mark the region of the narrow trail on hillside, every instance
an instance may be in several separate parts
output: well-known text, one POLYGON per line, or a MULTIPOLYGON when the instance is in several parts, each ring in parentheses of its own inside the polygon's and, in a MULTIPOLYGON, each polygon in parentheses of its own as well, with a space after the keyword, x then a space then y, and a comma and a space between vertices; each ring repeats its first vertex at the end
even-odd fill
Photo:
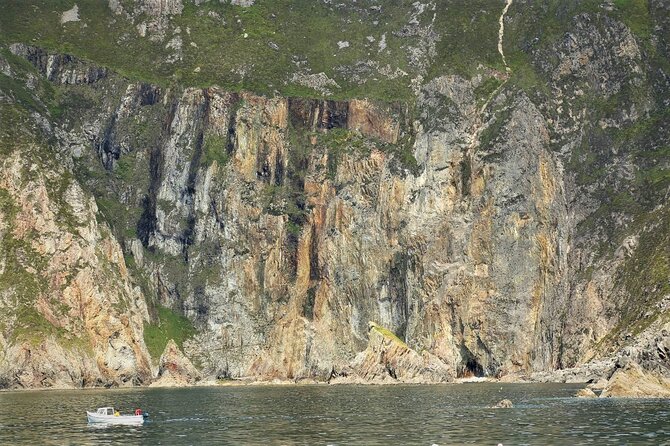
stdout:
POLYGON ((503 63, 507 71, 511 71, 506 62, 506 61, 503 49, 504 27, 504 18, 513 2, 513 0, 506 0, 506 4, 499 19, 498 45, 497 47, 500 54, 502 58, 503 63))
POLYGON ((504 29, 504 19, 514 0, 506 0, 505 6, 498 20, 499 26, 497 48, 501 56, 506 73, 500 77, 505 78, 488 97, 477 111, 476 123, 473 129, 471 142, 467 150, 465 151, 464 156, 470 158, 471 165, 473 154, 480 145, 480 137, 487 124, 482 122, 482 118, 491 101, 495 98, 498 93, 506 84, 510 77, 511 69, 507 64, 503 49, 504 29))
MULTIPOLYGON (((479 115, 481 116, 489 105, 491 100, 496 96, 498 92, 506 83, 509 78, 509 73, 511 72, 511 68, 507 64, 503 49, 504 29, 504 19, 509 9, 513 2, 513 0, 506 0, 506 4, 498 20, 499 24, 498 38, 497 49, 501 56, 507 75, 503 82, 493 91, 479 109, 479 115)), ((474 141, 477 142, 479 138, 479 134, 481 130, 481 126, 478 126, 474 135, 475 136, 474 141)))
MULTIPOLYGON (((506 0, 506 4, 498 20, 499 24, 498 38, 497 49, 501 56, 502 60, 507 76, 502 76, 505 78, 498 87, 493 91, 482 105, 478 111, 480 116, 486 109, 489 105, 491 100, 495 97, 500 89, 507 83, 511 69, 507 64, 503 49, 504 29, 504 19, 509 9, 513 2, 513 0, 506 0)), ((474 141, 478 141, 479 131, 476 130, 474 141)), ((482 126, 478 126, 477 129, 478 130, 482 126)))

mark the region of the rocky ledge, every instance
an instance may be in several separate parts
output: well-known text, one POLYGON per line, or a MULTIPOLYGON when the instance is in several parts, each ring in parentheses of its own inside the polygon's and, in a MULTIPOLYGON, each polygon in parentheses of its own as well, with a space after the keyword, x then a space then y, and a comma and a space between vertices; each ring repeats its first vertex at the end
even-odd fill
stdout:
POLYGON ((600 397, 664 398, 670 397, 670 324, 666 324, 659 329, 653 327, 645 333, 640 336, 640 341, 635 345, 626 348, 620 351, 610 359, 588 363, 584 366, 550 372, 535 373, 527 377, 515 377, 511 381, 516 380, 520 381, 527 380, 541 382, 589 383, 588 388, 578 393, 578 397, 591 397, 596 395, 592 390, 601 391, 600 397))
POLYGON ((370 320, 369 325, 369 338, 368 347, 356 356, 352 363, 339 371, 333 370, 329 383, 361 383, 380 384, 403 383, 441 383, 453 381, 454 371, 436 356, 426 351, 419 353, 412 349, 403 341, 390 331, 370 320))

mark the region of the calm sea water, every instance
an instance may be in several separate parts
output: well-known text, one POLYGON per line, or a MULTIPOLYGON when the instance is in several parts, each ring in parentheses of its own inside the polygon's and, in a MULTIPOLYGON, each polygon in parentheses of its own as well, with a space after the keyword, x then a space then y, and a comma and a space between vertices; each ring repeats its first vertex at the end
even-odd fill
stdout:
POLYGON ((522 445, 635 444, 670 445, 670 400, 577 399, 571 397, 580 386, 569 385, 505 384, 478 383, 431 386, 260 386, 196 388, 15 392, 0 392, 0 445, 97 445, 101 444, 186 445, 435 445, 475 444, 480 445, 522 445), (150 412, 150 421, 141 427, 123 426, 98 427, 87 424, 85 410, 112 404, 126 413, 140 407, 150 412), (512 409, 488 409, 504 397, 514 402, 512 409))

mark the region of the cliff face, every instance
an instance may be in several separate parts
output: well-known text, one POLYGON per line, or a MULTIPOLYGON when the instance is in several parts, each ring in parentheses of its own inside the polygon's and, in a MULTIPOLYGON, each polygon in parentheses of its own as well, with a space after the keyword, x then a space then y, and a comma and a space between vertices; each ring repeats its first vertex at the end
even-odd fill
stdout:
MULTIPOLYGON (((459 376, 498 376, 556 370, 611 356, 627 345, 653 353, 649 339, 668 329, 669 216, 667 27, 662 14, 650 15, 644 35, 622 20, 616 7, 606 2, 597 12, 585 12, 572 5, 564 11, 540 10, 539 15, 566 17, 556 37, 532 27, 519 4, 500 15, 500 40, 507 34, 507 60, 458 74, 436 62, 442 46, 432 47, 424 39, 439 41, 439 8, 416 10, 399 38, 409 36, 411 88, 412 100, 314 99, 279 94, 264 96, 214 86, 203 88, 132 81, 94 63, 21 44, 11 45, 0 61, 6 77, 16 83, 2 89, 5 110, 29 109, 16 124, 44 136, 33 146, 8 147, 3 169, 3 240, 21 240, 42 263, 27 265, 25 247, 16 247, 19 270, 35 275, 35 291, 4 286, 4 306, 14 312, 16 299, 31 296, 24 305, 54 331, 31 354, 20 337, 21 314, 3 325, 6 385, 54 385, 21 375, 45 376, 47 367, 82 370, 57 382, 96 383, 143 382, 151 371, 142 332, 155 362, 173 333, 182 336, 178 345, 206 376, 281 379, 356 377, 363 380, 447 381, 459 376), (170 331, 177 314, 186 316, 185 329, 170 331), (39 164, 25 154, 55 152, 39 164), (432 25, 423 19, 434 10, 432 25)), ((144 2, 131 12, 118 2, 109 2, 115 20, 149 20, 136 28, 157 42, 174 32, 174 16, 191 13, 182 2, 144 2)), ((668 376, 667 354, 644 369, 668 376)), ((336 70, 358 80, 360 64, 336 70)), ((665 8, 650 1, 648 13, 665 8)), ((324 74, 326 88, 339 84, 324 74)))
POLYGON ((3 387, 48 387, 138 385, 151 379, 149 356, 142 338, 143 323, 149 317, 144 299, 139 289, 132 285, 121 248, 106 224, 98 221, 98 210, 94 199, 85 193, 70 172, 61 164, 63 160, 46 138, 53 137, 50 123, 35 112, 33 116, 8 104, 14 98, 5 96, 2 105, 2 162, 0 166, 1 228, 0 279, 2 286, 0 306, 0 381, 3 387))
MULTIPOLYGON (((514 127, 514 138, 495 148, 505 154, 493 165, 476 152, 477 110, 473 108, 475 86, 459 78, 439 78, 424 89, 425 101, 454 101, 458 124, 446 117, 441 124, 452 129, 426 131, 420 122, 408 123, 402 111, 385 110, 365 101, 340 102, 262 98, 248 94, 232 95, 216 89, 186 90, 169 99, 162 141, 149 157, 153 174, 147 196, 128 205, 144 205, 137 231, 144 248, 155 255, 142 255, 142 268, 150 274, 165 306, 179 308, 203 330, 186 348, 217 376, 298 377, 323 376, 349 362, 367 343, 370 319, 408 340, 414 349, 432 351, 456 373, 493 374, 551 366, 556 354, 542 339, 543 331, 551 338, 554 328, 541 322, 544 301, 562 292, 565 257, 560 258, 560 231, 567 232, 565 204, 552 155, 547 150, 548 132, 533 104, 522 93, 509 99, 510 117, 501 130, 514 127), (416 163, 401 163, 402 151, 418 154, 416 163), (539 348, 547 350, 531 358, 539 348)), ((134 86, 120 104, 137 102, 134 86)), ((132 152, 120 155, 116 168, 126 156, 143 156, 132 152)))
POLYGON ((96 203, 84 194, 79 185, 62 171, 30 158, 30 149, 26 148, 3 159, 0 184, 3 190, 3 242, 2 273, 3 279, 2 322, 5 335, 0 337, 2 352, 2 381, 24 387, 79 386, 138 384, 145 382, 150 378, 149 358, 142 339, 142 324, 149 317, 140 291, 131 285, 120 247, 106 226, 96 224, 96 203))

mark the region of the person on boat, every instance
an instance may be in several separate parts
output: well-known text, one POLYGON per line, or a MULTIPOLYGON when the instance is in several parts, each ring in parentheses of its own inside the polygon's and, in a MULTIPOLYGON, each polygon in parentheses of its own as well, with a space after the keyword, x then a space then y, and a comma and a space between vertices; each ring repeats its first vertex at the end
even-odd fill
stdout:
POLYGON ((118 410, 116 412, 115 410, 114 416, 118 416, 116 417, 120 416, 120 414, 118 410))
POLYGON ((135 410, 135 414, 136 416, 138 415, 142 415, 142 410, 138 408, 138 409, 135 410))

